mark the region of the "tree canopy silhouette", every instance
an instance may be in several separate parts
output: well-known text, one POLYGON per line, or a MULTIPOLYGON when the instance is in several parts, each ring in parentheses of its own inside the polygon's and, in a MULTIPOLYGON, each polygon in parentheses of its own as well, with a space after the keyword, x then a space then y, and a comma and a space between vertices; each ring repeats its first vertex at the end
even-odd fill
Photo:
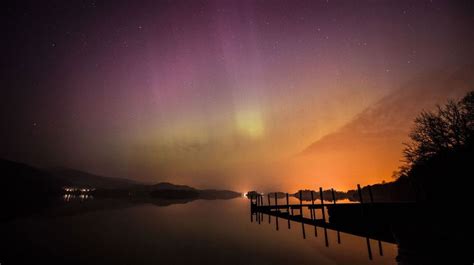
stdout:
POLYGON ((458 101, 449 101, 445 106, 437 106, 437 111, 423 111, 415 120, 415 125, 410 134, 411 142, 406 144, 404 151, 405 159, 409 166, 423 162, 438 154, 451 150, 462 148, 467 145, 472 143, 474 127, 474 91, 471 91, 462 99, 458 101))
POLYGON ((401 177, 407 177, 411 180, 422 200, 433 201, 440 201, 440 191, 446 197, 464 199, 470 199, 470 186, 464 184, 474 173, 474 150, 473 146, 474 126, 474 91, 470 91, 463 99, 456 101, 450 101, 442 106, 437 106, 436 110, 422 112, 415 120, 415 125, 410 134, 411 141, 405 145, 404 154, 406 162, 401 171, 401 177))

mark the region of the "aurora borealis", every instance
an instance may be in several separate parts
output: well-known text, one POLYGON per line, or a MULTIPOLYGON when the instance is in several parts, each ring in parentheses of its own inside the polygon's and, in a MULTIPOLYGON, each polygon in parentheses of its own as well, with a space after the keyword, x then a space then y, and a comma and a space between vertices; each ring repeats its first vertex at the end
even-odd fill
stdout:
MULTIPOLYGON (((4 54, 2 93, 1 157, 31 163, 43 167, 65 166, 110 176, 118 176, 149 182, 168 181, 204 187, 219 187, 235 189, 297 187, 318 183, 318 179, 310 180, 312 168, 306 168, 299 179, 297 168, 287 169, 285 163, 314 142, 344 126, 364 110, 420 75, 439 69, 449 69, 474 62, 473 5, 467 1, 143 1, 38 1, 10 3, 4 12, 5 37, 2 45, 4 54)), ((334 186, 345 188, 350 185, 334 176, 334 186)), ((371 180, 389 180, 391 175, 370 176, 371 180)), ((365 173, 357 168, 354 178, 365 173)))

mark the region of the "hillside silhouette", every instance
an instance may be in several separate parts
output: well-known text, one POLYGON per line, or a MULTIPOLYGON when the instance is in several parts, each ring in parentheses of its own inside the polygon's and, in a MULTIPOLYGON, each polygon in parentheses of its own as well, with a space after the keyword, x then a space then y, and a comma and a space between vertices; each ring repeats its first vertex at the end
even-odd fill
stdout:
MULTIPOLYGON (((80 189, 87 189, 87 195, 96 199, 107 199, 127 201, 135 203, 150 203, 161 206, 177 203, 183 203, 198 199, 212 200, 217 199, 230 199, 240 197, 240 193, 228 190, 204 189, 198 189, 184 185, 180 185, 164 182, 151 185, 121 178, 106 177, 72 169, 41 169, 22 163, 0 159, 0 172, 2 176, 0 180, 0 205, 2 209, 0 220, 24 215, 28 215, 40 212, 47 208, 56 207, 66 193, 76 197, 82 194, 80 189), (75 188, 74 193, 65 189, 75 188)), ((110 205, 116 208, 117 202, 104 204, 96 203, 89 208, 93 208, 98 204, 100 209, 110 205)))

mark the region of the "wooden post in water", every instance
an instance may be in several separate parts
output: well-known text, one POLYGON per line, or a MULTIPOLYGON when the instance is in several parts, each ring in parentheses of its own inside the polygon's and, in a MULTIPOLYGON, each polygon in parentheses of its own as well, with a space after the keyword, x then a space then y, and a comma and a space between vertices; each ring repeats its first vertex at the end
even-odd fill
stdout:
POLYGON ((383 256, 383 253, 382 244, 380 240, 378 240, 379 254, 381 256, 383 256))
POLYGON ((321 203, 322 209, 321 207, 323 219, 324 223, 326 219, 325 216, 325 209, 324 204, 323 191, 322 187, 319 188, 320 192, 320 197, 321 203))
MULTIPOLYGON (((315 213, 314 208, 311 208, 310 212, 311 216, 312 221, 313 220, 317 218, 315 218, 315 213)), ((314 192, 315 191, 311 190, 311 205, 314 206, 314 192)))
POLYGON ((271 222, 271 216, 270 211, 271 213, 271 207, 270 209, 271 204, 270 193, 267 194, 268 206, 269 206, 268 211, 268 221, 270 225, 271 222))
POLYGON ((303 213, 302 198, 302 190, 299 191, 300 203, 300 213, 302 219, 303 217, 303 213))
POLYGON ((325 227, 324 226, 324 230, 325 242, 325 246, 328 247, 329 247, 329 244, 327 232, 327 228, 325 227))
MULTIPOLYGON (((331 191, 333 203, 335 206, 336 202, 336 199, 335 192, 333 188, 331 188, 331 191)), ((337 243, 339 244, 341 243, 340 238, 340 234, 339 230, 335 231, 337 232, 337 243)))
POLYGON ((370 260, 374 260, 373 259, 371 248, 370 241, 369 237, 366 237, 366 241, 367 245, 368 255, 370 260))
POLYGON ((363 218, 365 216, 364 205, 361 188, 359 184, 357 184, 359 198, 361 206, 361 210, 363 218))
POLYGON ((293 217, 294 213, 294 208, 290 206, 291 210, 291 214, 293 217))
POLYGON ((258 224, 262 223, 261 222, 260 219, 261 215, 259 211, 257 209, 256 216, 258 224))
POLYGON ((279 231, 279 225, 278 218, 278 214, 275 219, 276 221, 276 231, 279 231))
POLYGON ((289 195, 290 194, 286 193, 286 203, 287 207, 288 221, 288 229, 291 229, 290 220, 290 214, 289 199, 289 195))
POLYGON ((331 191, 332 195, 333 204, 336 204, 336 199, 334 190, 332 187, 331 191))
MULTIPOLYGON (((277 232, 279 230, 278 217, 279 211, 278 207, 274 207, 276 208, 276 214, 277 214, 275 219, 276 223, 276 228, 277 232)), ((275 199, 275 206, 278 206, 277 196, 277 192, 274 193, 275 199)))

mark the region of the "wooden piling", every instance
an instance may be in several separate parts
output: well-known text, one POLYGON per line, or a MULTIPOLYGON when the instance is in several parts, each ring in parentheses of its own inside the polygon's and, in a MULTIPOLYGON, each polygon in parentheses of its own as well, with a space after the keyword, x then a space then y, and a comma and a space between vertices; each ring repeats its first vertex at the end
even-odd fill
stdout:
POLYGON ((278 217, 277 215, 275 219, 276 221, 276 231, 279 231, 279 226, 278 217))
POLYGON ((333 202, 333 204, 336 204, 336 201, 335 192, 333 188, 331 190, 333 202))
MULTIPOLYGON (((334 206, 336 203, 336 199, 335 192, 333 188, 331 188, 331 193, 334 206)), ((337 243, 340 244, 341 242, 340 237, 340 233, 337 229, 336 233, 337 231, 337 243)))
POLYGON ((325 241, 325 246, 328 247, 329 247, 329 243, 327 231, 326 227, 324 227, 324 231, 325 241))
POLYGON ((287 207, 288 221, 288 229, 291 229, 290 218, 289 219, 290 214, 289 199, 289 195, 290 194, 286 193, 286 203, 287 207))
POLYGON ((303 239, 306 239, 306 235, 305 231, 304 222, 300 222, 302 223, 302 229, 303 239))
POLYGON ((370 260, 374 260, 373 259, 371 248, 370 241, 369 237, 366 237, 366 241, 367 245, 368 255, 370 260))
MULTIPOLYGON (((278 215, 279 211, 278 207, 276 207, 277 214, 275 220, 276 224, 276 228, 277 232, 279 230, 278 215)), ((278 205, 277 196, 277 192, 274 193, 275 199, 275 206, 279 206, 278 205)))
POLYGON ((383 256, 382 242, 379 240, 378 240, 379 254, 381 256, 383 256))
POLYGON ((361 188, 359 184, 357 184, 359 198, 361 206, 361 208, 362 216, 365 217, 364 203, 363 201, 362 192, 361 188))
POLYGON ((267 194, 268 204, 268 206, 271 206, 271 201, 270 194, 267 194))
MULTIPOLYGON (((316 219, 315 216, 315 212, 314 208, 311 208, 310 210, 311 218, 312 220, 316 219)), ((314 192, 315 191, 311 190, 311 205, 314 206, 314 192)))
POLYGON ((320 196, 321 204, 322 208, 321 208, 323 219, 324 222, 326 220, 325 215, 325 209, 324 204, 323 191, 322 187, 319 188, 320 192, 320 196))
POLYGON ((302 203, 303 205, 302 196, 302 190, 299 191, 300 203, 300 213, 302 219, 303 217, 303 210, 302 203))

